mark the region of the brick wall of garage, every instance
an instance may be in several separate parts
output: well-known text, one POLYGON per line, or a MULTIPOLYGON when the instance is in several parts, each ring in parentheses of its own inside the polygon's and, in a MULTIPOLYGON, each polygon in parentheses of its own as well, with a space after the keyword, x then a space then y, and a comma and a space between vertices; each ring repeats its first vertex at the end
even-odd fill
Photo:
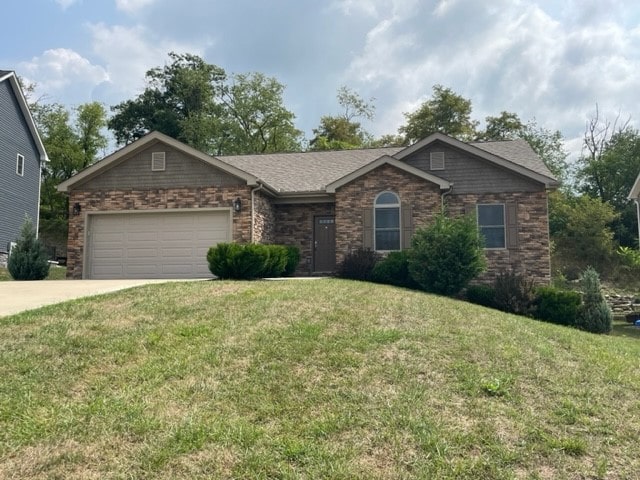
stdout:
POLYGON ((232 241, 242 243, 250 243, 251 219, 251 203, 250 186, 235 186, 231 187, 207 187, 140 190, 86 191, 71 191, 69 195, 70 202, 67 262, 67 278, 82 279, 86 215, 91 212, 159 211, 170 209, 215 208, 220 207, 231 208, 234 200, 240 197, 243 207, 240 213, 232 212, 232 241), (75 203, 80 204, 81 214, 73 217, 72 210, 75 203))

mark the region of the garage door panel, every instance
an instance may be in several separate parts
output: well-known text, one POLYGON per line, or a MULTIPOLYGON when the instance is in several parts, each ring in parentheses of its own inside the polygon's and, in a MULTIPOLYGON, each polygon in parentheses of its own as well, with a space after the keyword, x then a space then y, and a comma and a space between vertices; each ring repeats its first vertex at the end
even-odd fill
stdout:
POLYGON ((88 266, 87 271, 89 278, 194 278, 211 277, 206 260, 206 254, 209 248, 217 243, 229 241, 229 211, 186 211, 184 212, 164 212, 90 215, 90 223, 89 248, 87 258, 88 266))

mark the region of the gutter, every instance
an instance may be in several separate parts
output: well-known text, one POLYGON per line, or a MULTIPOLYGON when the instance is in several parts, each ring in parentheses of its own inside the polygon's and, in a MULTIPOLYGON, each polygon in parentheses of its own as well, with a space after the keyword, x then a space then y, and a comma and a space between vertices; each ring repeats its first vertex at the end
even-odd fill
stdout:
POLYGON ((636 202, 637 212, 638 232, 638 246, 640 251, 640 197, 634 199, 635 204, 636 202))
POLYGON ((455 184, 451 183, 449 188, 441 194, 441 208, 443 213, 444 213, 445 207, 445 196, 446 196, 452 193, 452 192, 454 185, 455 184))

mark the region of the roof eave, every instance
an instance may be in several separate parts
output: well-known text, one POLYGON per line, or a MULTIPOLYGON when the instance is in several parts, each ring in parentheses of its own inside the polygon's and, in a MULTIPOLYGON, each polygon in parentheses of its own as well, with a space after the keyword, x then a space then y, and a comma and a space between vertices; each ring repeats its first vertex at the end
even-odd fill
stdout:
POLYGON ((631 200, 640 200, 640 172, 629 194, 628 199, 631 200))

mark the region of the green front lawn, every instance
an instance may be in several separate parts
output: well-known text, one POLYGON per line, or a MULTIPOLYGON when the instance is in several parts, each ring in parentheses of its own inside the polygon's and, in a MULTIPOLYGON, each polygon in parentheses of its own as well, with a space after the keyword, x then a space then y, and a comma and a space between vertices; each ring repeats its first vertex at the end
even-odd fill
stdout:
POLYGON ((469 478, 635 478, 640 469, 638 434, 640 427, 640 342, 632 338, 598 336, 502 313, 450 299, 380 285, 332 279, 312 281, 167 283, 80 300, 0 319, 0 478, 380 478, 469 478))
MULTIPOLYGON (((49 270, 49 274, 46 280, 62 280, 66 279, 66 267, 56 266, 58 265, 52 265, 49 270)), ((0 267, 0 281, 11 281, 13 280, 6 267, 0 267)))

